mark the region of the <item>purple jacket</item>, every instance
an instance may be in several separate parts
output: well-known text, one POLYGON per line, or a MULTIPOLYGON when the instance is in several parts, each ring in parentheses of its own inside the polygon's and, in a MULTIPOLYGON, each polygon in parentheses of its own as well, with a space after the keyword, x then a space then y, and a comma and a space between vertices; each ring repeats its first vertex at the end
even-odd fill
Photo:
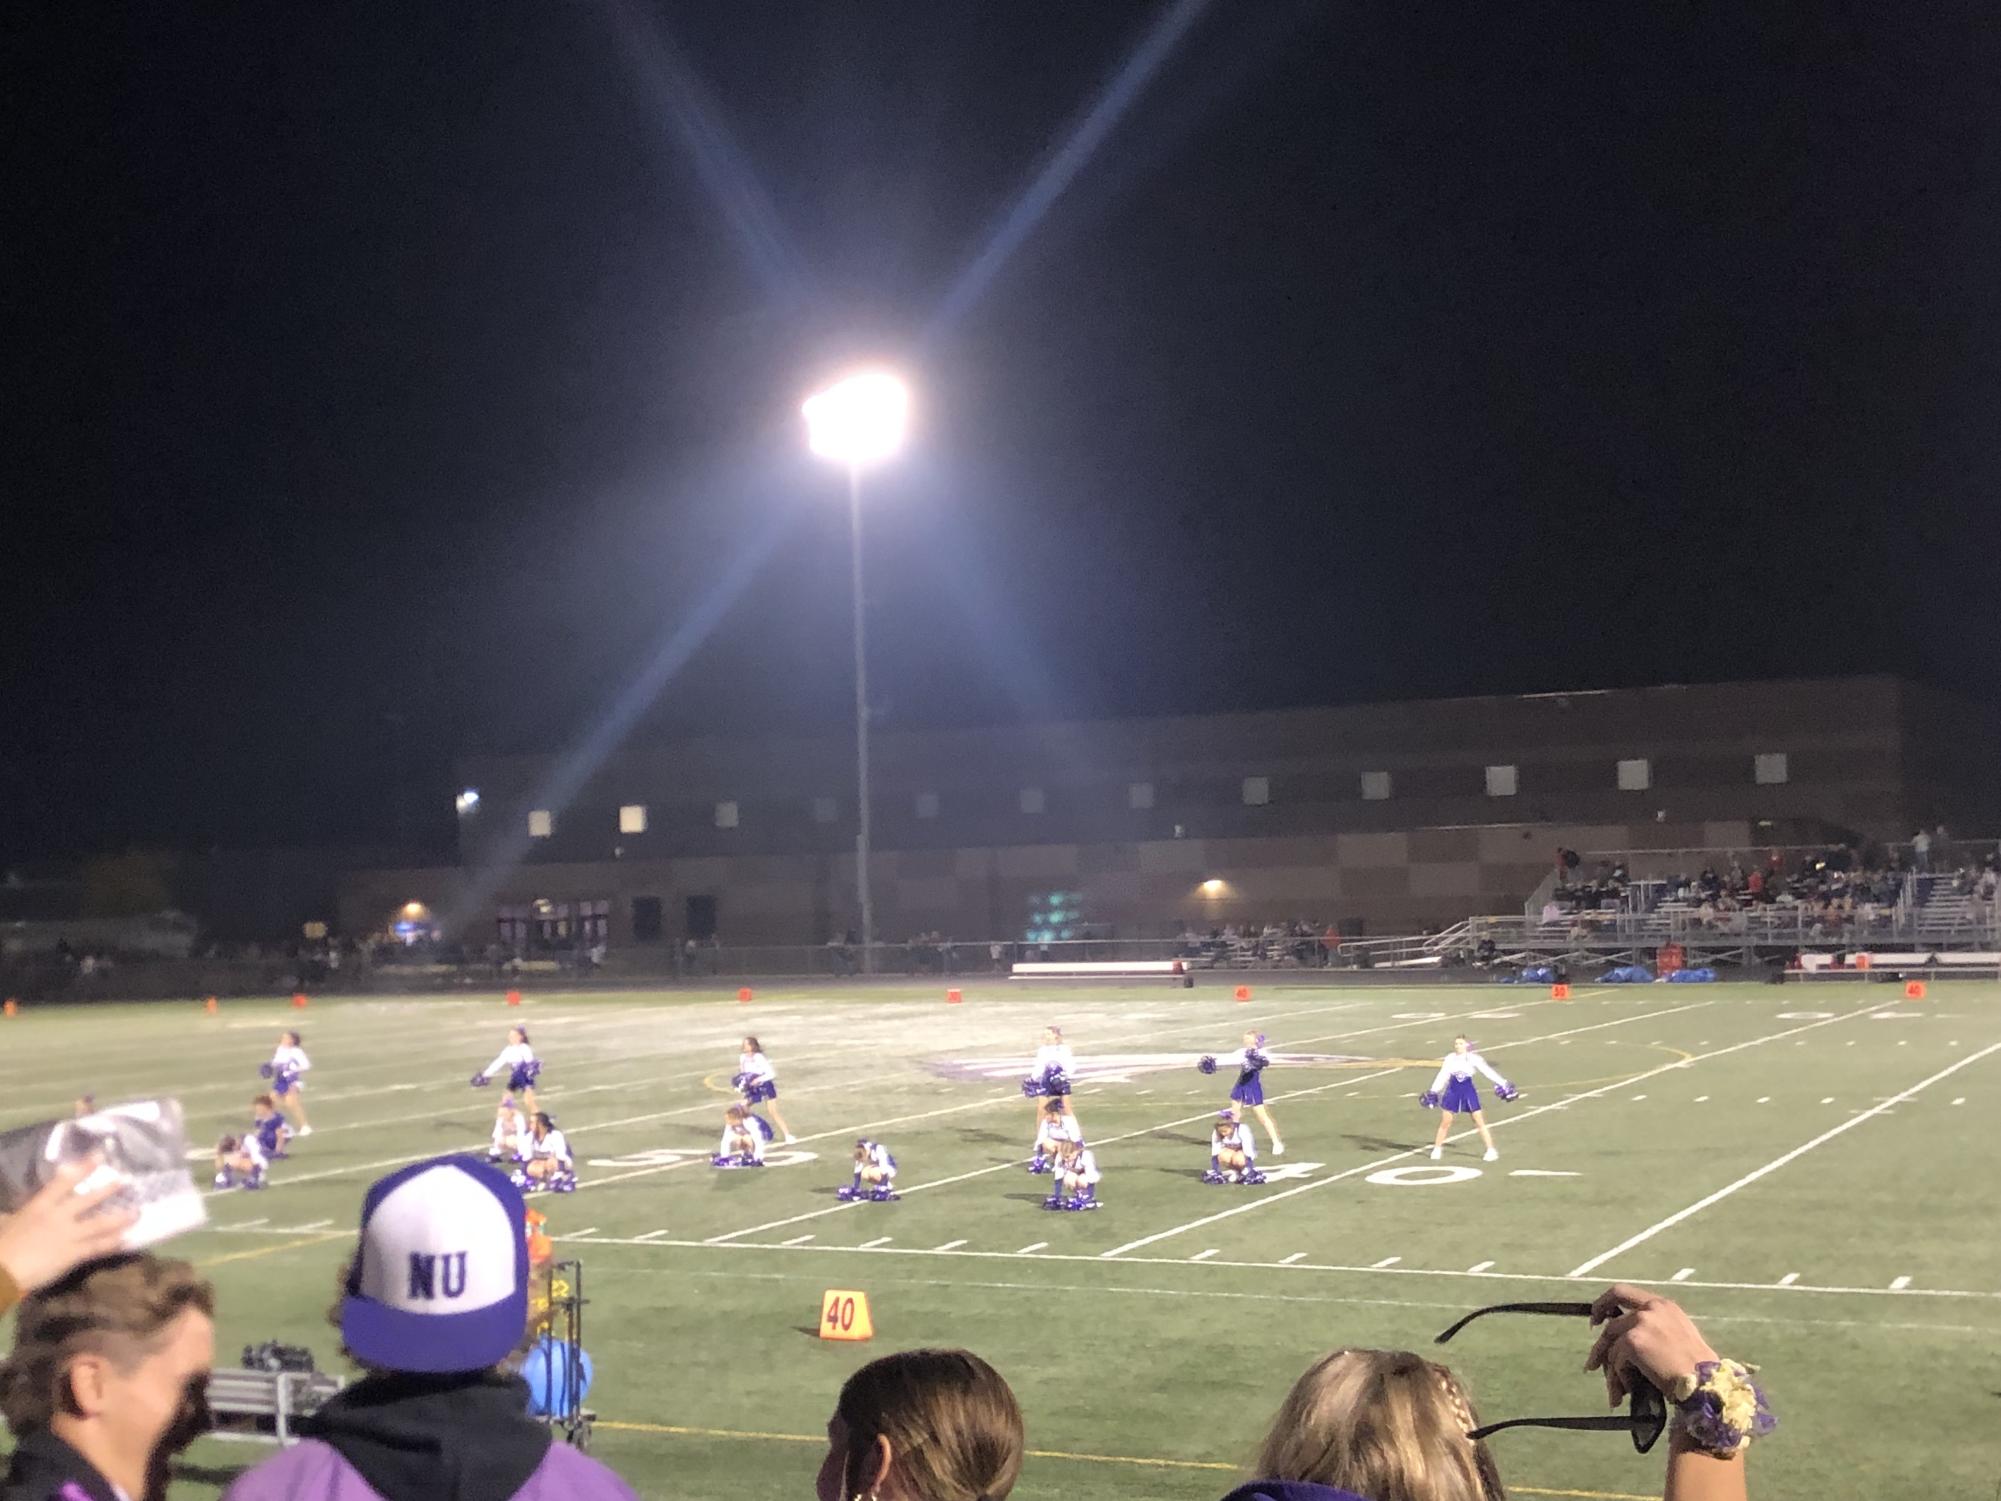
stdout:
POLYGON ((1261 1480, 1238 1487, 1225 1497, 1223 1501, 1366 1501, 1366 1499, 1344 1489, 1312 1482, 1296 1481, 1261 1480))
POLYGON ((344 1390, 301 1425, 304 1441, 245 1472, 227 1490, 224 1501, 638 1501, 635 1493, 606 1466, 552 1439, 549 1428, 527 1415, 528 1388, 519 1378, 477 1373, 459 1376, 421 1376, 375 1373, 344 1390))
MULTIPOLYGON (((225 1492, 224 1501, 386 1501, 340 1453, 322 1441, 307 1439, 256 1466, 238 1478, 225 1492)), ((515 1495, 513 1501, 637 1501, 636 1494, 608 1467, 564 1444, 555 1443, 515 1495)))

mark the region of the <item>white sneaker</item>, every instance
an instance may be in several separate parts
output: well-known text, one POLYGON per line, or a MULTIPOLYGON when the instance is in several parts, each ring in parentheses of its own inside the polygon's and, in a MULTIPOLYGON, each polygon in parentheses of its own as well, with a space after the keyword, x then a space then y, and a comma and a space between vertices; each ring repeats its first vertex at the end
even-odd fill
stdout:
POLYGON ((1443 1155, 1442 1147, 1438 1146, 1434 1146, 1430 1151, 1430 1159, 1434 1161, 1441 1160, 1443 1155))
POLYGON ((1283 1142, 1274 1140, 1272 1151, 1272 1155, 1276 1157, 1284 1155, 1285 1149, 1283 1142))
POLYGON ((1496 1149, 1490 1148, 1484 1152, 1483 1160, 1487 1162, 1493 1162, 1499 1160, 1499 1154, 1496 1149))
POLYGON ((309 1125, 303 1125, 294 1134, 301 1138, 309 1136, 313 1134, 313 1128, 309 1125))
POLYGON ((795 1143, 797 1139, 795 1135, 788 1133, 783 1138, 785 1144, 790 1144, 795 1143))

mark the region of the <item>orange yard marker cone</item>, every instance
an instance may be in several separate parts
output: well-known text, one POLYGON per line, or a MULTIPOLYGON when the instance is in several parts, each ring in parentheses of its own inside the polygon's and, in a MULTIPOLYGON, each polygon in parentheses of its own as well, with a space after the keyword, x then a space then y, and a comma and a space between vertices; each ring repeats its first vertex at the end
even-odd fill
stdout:
POLYGON ((204 1011, 210 1015, 218 1014, 219 1008, 218 999, 214 996, 208 996, 204 1003, 204 1011))
POLYGON ((1247 1002, 1251 1000, 1252 996, 1251 988, 1246 985, 1237 985, 1234 992, 1234 999, 1238 1002, 1247 1002))
POLYGON ((505 1004, 511 1007, 517 1007, 523 1004, 522 993, 518 990, 511 990, 506 993, 505 1004))
POLYGON ((864 1292, 844 1290, 827 1290, 824 1295, 818 1333, 821 1339, 837 1341, 865 1341, 874 1337, 867 1296, 864 1292))
POLYGON ((947 990, 945 998, 948 1004, 962 1004, 963 998, 961 990, 955 988, 947 990))
POLYGON ((1905 986, 1904 992, 1905 998, 1912 1000, 1921 1000, 1926 998, 1927 990, 1926 984, 1921 981, 1908 981, 1905 986))
POLYGON ((19 1008, 17 999, 11 997, 4 1000, 4 1004, 0 1004, 0 1013, 9 1018, 17 1017, 19 1008))
POLYGON ((296 1009, 305 1009, 308 1005, 308 996, 303 992, 295 992, 292 998, 292 1006, 296 1009))
POLYGON ((740 1003, 748 1003, 752 1001, 753 997, 753 992, 751 988, 746 986, 739 989, 737 994, 737 998, 740 1003))
POLYGON ((1558 983, 1551 987, 1551 998, 1555 1000, 1567 1000, 1571 998, 1571 986, 1567 983, 1558 983))

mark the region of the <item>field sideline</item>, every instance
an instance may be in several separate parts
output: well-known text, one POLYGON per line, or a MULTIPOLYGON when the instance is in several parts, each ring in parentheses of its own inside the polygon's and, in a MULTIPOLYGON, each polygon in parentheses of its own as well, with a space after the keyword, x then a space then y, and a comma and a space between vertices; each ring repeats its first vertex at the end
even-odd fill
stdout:
MULTIPOLYGON (((496 1094, 466 1084, 522 1018, 545 1062, 544 1099, 577 1148, 583 1188, 539 1200, 565 1253, 585 1262, 600 1452, 649 1497, 808 1496, 827 1410, 845 1372, 881 1349, 960 1342, 994 1359, 1024 1399, 1033 1450, 1018 1496, 1215 1498, 1228 1489, 1292 1377, 1340 1343, 1418 1347, 1465 1309, 1511 1298, 1583 1298, 1612 1278, 1672 1288, 1726 1352, 1762 1364, 1784 1427, 1753 1461, 1759 1501, 1819 1501, 1882 1475, 1893 1494, 1992 1497, 2000 1486, 2001 1148, 1985 1129, 2001 1097, 2001 986, 1947 982, 1914 1004, 1888 985, 1581 988, 1569 1002, 1531 988, 1271 986, 1239 1005, 1222 989, 1018 987, 974 978, 956 1007, 933 985, 763 987, 749 1006, 718 990, 544 994, 516 1012, 493 996, 228 1003, 212 1018, 192 1004, 29 1009, 0 1026, 0 1126, 65 1114, 73 1095, 178 1094, 198 1144, 239 1123, 279 1029, 298 1021, 315 1064, 306 1098, 316 1127, 262 1193, 213 1193, 211 1228, 176 1244, 219 1283, 221 1359, 265 1338, 307 1343, 335 1366, 325 1314, 365 1183, 400 1163, 484 1143, 496 1094), (1033 1112, 1015 1083, 1045 1021, 1062 1024, 1081 1061, 1077 1109, 1107 1176, 1098 1214, 1043 1213, 1043 1182, 1022 1172, 1033 1112), (1288 1150, 1263 1189, 1201 1186, 1208 1124, 1229 1083, 1193 1070, 1196 1054, 1228 1051, 1248 1025, 1265 1029, 1279 1060, 1265 1080, 1288 1150), (781 1072, 781 1107, 801 1140, 759 1174, 707 1167, 743 1031, 755 1030, 781 1072), (1501 1160, 1484 1164, 1470 1132, 1429 1162, 1430 1117, 1413 1100, 1461 1029, 1525 1092, 1515 1106, 1488 1100, 1501 1160), (902 1203, 844 1205, 831 1196, 858 1132, 887 1140, 901 1162, 902 1203), (822 1289, 866 1289, 879 1335, 873 1346, 826 1345, 813 1337, 822 1289)), ((1600 1410, 1582 1321, 1494 1319, 1477 1324, 1445 1351, 1489 1417, 1600 1410)), ((1598 1498, 1658 1495, 1659 1470, 1618 1436, 1521 1432, 1494 1441, 1512 1494, 1598 1498)), ((174 1495, 209 1498, 256 1450, 204 1441, 174 1495)))

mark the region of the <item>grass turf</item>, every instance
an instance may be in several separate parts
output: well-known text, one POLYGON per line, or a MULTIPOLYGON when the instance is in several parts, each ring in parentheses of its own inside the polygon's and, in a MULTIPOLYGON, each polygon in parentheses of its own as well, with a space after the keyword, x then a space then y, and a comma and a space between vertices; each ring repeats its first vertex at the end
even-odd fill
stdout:
MULTIPOLYGON (((2001 1332, 2001 1151, 1977 1125, 2001 1094, 2001 987, 1945 983, 1914 1004, 1888 986, 1580 988, 1567 1003, 1538 990, 1261 985, 1248 1005, 1219 988, 1020 987, 968 979, 959 1007, 931 987, 762 988, 749 1006, 720 991, 537 996, 520 1012, 492 997, 229 1003, 213 1018, 189 1004, 30 1011, 0 1025, 0 1124, 49 1118, 85 1089, 104 1101, 161 1091, 184 1099, 198 1144, 239 1123, 279 1028, 299 1022, 315 1063, 306 1098, 316 1129, 261 1193, 212 1196, 213 1227, 176 1244, 220 1286, 220 1355, 271 1337, 333 1351, 324 1315, 365 1184, 402 1161, 484 1143, 496 1094, 465 1087, 521 1018, 545 1061, 544 1101, 573 1139, 585 1187, 536 1201, 586 1270, 599 1452, 647 1496, 808 1495, 825 1417, 845 1373, 884 1349, 961 1343, 993 1359, 1022 1397, 1033 1451, 1017 1495, 1216 1497, 1233 1484, 1288 1384, 1318 1354, 1345 1343, 1420 1348, 1461 1311, 1493 1301, 1587 1297, 1613 1277, 1672 1288, 1724 1351, 1762 1364, 1784 1427, 1752 1458, 1759 1501, 1820 1501, 1873 1474, 1896 1495, 1990 1495, 2001 1476, 1994 1347, 2001 1332), (1022 1171, 1033 1111, 1015 1083, 1045 1021, 1063 1024, 1082 1064, 1076 1107, 1106 1174, 1098 1214, 1044 1213, 1044 1181, 1022 1171), (1203 1187, 1207 1125, 1231 1078, 1197 1074, 1193 1056, 1233 1048, 1248 1025, 1265 1029, 1279 1058, 1265 1085, 1289 1150, 1264 1188, 1203 1187), (1526 1092, 1513 1107, 1488 1100, 1502 1160, 1487 1165, 1469 1134, 1450 1145, 1442 1173, 1425 1156, 1434 1119, 1413 1102, 1460 1029, 1526 1092), (743 1031, 755 1030, 781 1071, 781 1107, 802 1141, 761 1173, 707 1167, 743 1031), (887 1141, 901 1161, 901 1203, 841 1205, 832 1196, 859 1131, 887 1141), (823 1288, 866 1290, 878 1335, 871 1346, 815 1338, 823 1288)), ((1599 1411, 1582 1321, 1522 1318, 1478 1322, 1445 1351, 1488 1417, 1599 1411)), ((1617 1435, 1523 1431, 1494 1440, 1511 1492, 1521 1496, 1655 1497, 1660 1467, 1617 1435)), ((202 1441, 174 1495, 205 1498, 259 1450, 202 1441)))

